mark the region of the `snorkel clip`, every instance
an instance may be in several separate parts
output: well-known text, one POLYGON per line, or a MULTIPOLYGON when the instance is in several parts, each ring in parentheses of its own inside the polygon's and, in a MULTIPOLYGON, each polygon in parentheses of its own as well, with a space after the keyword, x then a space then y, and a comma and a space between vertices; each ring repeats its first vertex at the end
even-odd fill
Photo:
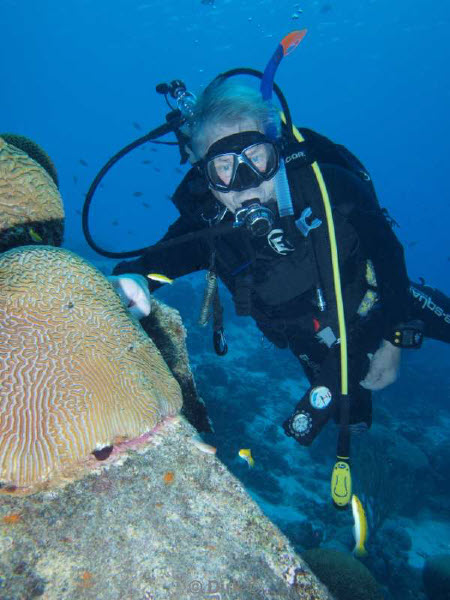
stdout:
POLYGON ((307 237, 310 231, 319 227, 323 222, 319 219, 315 217, 309 225, 306 220, 312 215, 312 210, 309 206, 302 211, 301 215, 295 222, 296 227, 300 230, 304 237, 307 237))

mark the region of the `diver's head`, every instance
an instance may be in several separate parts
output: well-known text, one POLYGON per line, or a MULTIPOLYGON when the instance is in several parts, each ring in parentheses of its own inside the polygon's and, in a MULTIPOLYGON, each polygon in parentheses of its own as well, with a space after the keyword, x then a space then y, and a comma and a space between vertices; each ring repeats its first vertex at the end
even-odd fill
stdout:
POLYGON ((246 200, 257 198, 263 204, 275 199, 274 176, 278 170, 279 158, 277 146, 263 134, 269 123, 275 122, 279 130, 280 122, 277 113, 272 104, 263 101, 259 92, 250 87, 241 85, 229 80, 217 80, 207 88, 197 101, 190 127, 191 144, 194 155, 194 160, 200 167, 214 196, 234 214, 246 200))

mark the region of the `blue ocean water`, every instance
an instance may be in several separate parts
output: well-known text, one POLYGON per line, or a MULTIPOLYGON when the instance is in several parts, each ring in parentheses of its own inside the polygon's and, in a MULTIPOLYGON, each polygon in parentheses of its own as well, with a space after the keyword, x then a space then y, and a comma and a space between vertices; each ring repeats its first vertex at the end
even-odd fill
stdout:
MULTIPOLYGON (((45 147, 57 166, 67 215, 65 246, 99 262, 105 270, 114 266, 93 253, 83 238, 80 215, 85 193, 98 170, 118 149, 163 122, 167 109, 154 87, 160 82, 181 78, 193 92, 203 89, 217 73, 242 65, 262 70, 280 39, 292 29, 308 28, 308 35, 297 50, 283 61, 276 78, 288 100, 295 124, 315 129, 356 153, 372 174, 381 202, 400 225, 396 232, 404 245, 411 279, 422 278, 450 294, 448 229, 450 218, 448 159, 450 80, 448 71, 450 6, 442 0, 429 4, 399 0, 345 0, 260 1, 216 0, 212 5, 196 0, 161 1, 157 0, 73 0, 41 2, 2 0, 1 130, 27 135, 45 147)), ((327 539, 336 519, 326 513, 328 464, 324 457, 334 445, 311 453, 282 438, 279 426, 301 394, 304 381, 296 363, 280 352, 263 353, 250 322, 235 319, 228 305, 231 354, 221 361, 210 352, 208 335, 197 333, 193 317, 189 341, 202 390, 216 424, 215 444, 220 455, 251 489, 263 508, 289 533, 301 517, 318 514, 314 527, 327 539), (236 459, 235 444, 252 446, 257 466, 252 474, 236 459), (275 365, 286 364, 288 375, 282 382, 275 365), (247 377, 254 383, 247 390, 241 381, 247 377), (228 385, 214 385, 219 378, 228 385)), ((146 145, 125 158, 109 173, 94 200, 92 211, 92 233, 99 244, 115 252, 149 245, 161 236, 177 214, 169 198, 185 171, 174 148, 146 145)), ((450 421, 449 347, 430 341, 421 352, 405 356, 401 381, 380 395, 379 404, 399 429, 414 428, 426 441, 432 471, 444 472, 450 465, 433 463, 433 445, 444 444, 450 421)), ((448 541, 449 503, 441 514, 424 491, 415 513, 410 506, 394 517, 411 535, 418 552, 409 554, 410 565, 420 567, 420 555, 450 551, 436 542, 443 537, 448 541)), ((449 486, 441 485, 438 492, 448 496, 449 486)))

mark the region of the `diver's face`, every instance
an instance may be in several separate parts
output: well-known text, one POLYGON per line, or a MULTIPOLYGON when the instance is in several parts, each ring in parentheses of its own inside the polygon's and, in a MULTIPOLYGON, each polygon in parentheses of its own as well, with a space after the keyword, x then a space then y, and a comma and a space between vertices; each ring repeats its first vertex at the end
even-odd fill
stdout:
MULTIPOLYGON (((263 204, 275 199, 274 178, 270 180, 263 182, 257 186, 240 192, 235 191, 223 192, 211 189, 212 194, 225 206, 234 214, 241 206, 244 201, 256 198, 263 204)), ((205 150, 203 155, 205 155, 210 147, 217 141, 225 137, 238 133, 249 131, 257 131, 264 133, 254 120, 247 119, 238 122, 232 125, 218 125, 208 131, 205 136, 205 150)))

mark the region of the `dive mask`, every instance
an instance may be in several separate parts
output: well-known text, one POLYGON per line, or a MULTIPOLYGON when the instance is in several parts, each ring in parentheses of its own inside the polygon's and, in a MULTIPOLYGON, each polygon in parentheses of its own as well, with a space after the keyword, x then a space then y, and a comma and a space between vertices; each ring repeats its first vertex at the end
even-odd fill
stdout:
POLYGON ((257 187, 263 182, 272 179, 279 169, 279 152, 276 144, 266 136, 258 131, 247 131, 226 136, 212 144, 204 158, 198 164, 203 171, 211 189, 221 192, 242 191, 257 187))

